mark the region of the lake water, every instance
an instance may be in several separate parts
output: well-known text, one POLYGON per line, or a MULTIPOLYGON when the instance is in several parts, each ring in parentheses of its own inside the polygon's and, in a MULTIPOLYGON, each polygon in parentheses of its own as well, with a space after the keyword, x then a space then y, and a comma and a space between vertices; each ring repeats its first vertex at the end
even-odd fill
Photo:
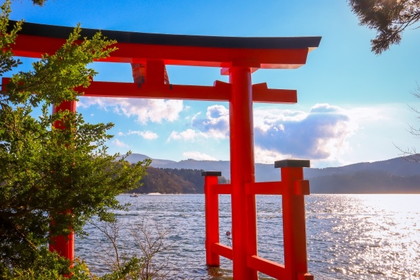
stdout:
MULTIPOLYGON (((306 197, 306 221, 309 262, 309 271, 318 279, 420 279, 420 195, 384 195, 311 195, 306 197)), ((158 240, 159 233, 166 248, 155 257, 158 264, 163 266, 160 270, 168 275, 164 279, 229 279, 232 275, 230 260, 221 258, 221 269, 208 271, 205 265, 204 234, 204 195, 144 195, 137 197, 123 195, 119 197, 121 202, 131 204, 128 212, 118 212, 119 226, 119 243, 120 251, 127 254, 139 252, 137 240, 144 238, 141 229, 146 229, 151 242, 158 240)), ((259 256, 283 263, 281 215, 281 196, 257 196, 259 256)), ((84 259, 98 273, 106 271, 108 263, 113 259, 110 244, 103 234, 92 225, 87 225, 86 230, 91 236, 76 240, 76 255, 84 259)), ((230 240, 225 233, 231 230, 230 197, 222 194, 220 205, 220 230, 221 242, 230 245, 230 240)))

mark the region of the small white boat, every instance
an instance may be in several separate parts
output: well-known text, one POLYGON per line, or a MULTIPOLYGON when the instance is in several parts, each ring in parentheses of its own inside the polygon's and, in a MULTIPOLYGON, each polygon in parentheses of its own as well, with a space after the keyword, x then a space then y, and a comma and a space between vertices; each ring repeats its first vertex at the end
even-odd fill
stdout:
POLYGON ((148 195, 161 195, 161 193, 157 192, 150 192, 152 193, 148 193, 148 195))

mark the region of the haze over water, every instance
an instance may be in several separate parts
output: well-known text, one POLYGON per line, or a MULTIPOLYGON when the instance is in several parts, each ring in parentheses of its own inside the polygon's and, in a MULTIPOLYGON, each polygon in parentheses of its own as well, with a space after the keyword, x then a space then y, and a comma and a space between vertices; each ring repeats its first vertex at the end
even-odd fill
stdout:
MULTIPOLYGON (((420 279, 420 272, 418 268, 420 261, 420 195, 375 195, 311 195, 306 198, 307 235, 309 262, 309 271, 318 279, 420 279)), ((168 195, 131 197, 124 195, 119 197, 123 203, 132 203, 128 212, 119 212, 118 217, 121 227, 120 238, 122 251, 136 250, 133 235, 139 235, 138 226, 144 222, 152 232, 157 228, 161 232, 166 234, 164 241, 168 248, 158 255, 156 262, 165 266, 164 271, 168 273, 167 279, 229 279, 232 275, 230 260, 221 258, 221 266, 219 270, 208 271, 205 265, 204 236, 204 195, 168 195)), ((275 196, 257 196, 259 244, 259 256, 283 263, 281 216, 281 197, 275 196)), ((86 260, 98 272, 105 272, 106 266, 104 256, 111 256, 110 245, 101 233, 89 225, 86 229, 90 234, 89 238, 76 240, 76 254, 86 260)), ((226 235, 231 226, 230 200, 228 196, 221 196, 220 209, 220 241, 230 246, 230 241, 226 235)))

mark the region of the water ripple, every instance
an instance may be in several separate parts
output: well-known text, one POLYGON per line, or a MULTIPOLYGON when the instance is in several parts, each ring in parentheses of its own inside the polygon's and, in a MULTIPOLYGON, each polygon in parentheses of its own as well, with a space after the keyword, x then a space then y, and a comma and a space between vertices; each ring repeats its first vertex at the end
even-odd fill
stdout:
MULTIPOLYGON (((418 267, 420 260, 420 195, 311 195, 306 198, 307 236, 309 263, 309 271, 318 279, 420 279, 420 271, 418 267)), ((221 258, 221 269, 208 269, 205 265, 204 236, 204 197, 200 195, 176 195, 142 196, 135 198, 124 195, 118 198, 124 203, 131 203, 129 212, 117 212, 121 230, 121 250, 127 254, 135 252, 133 233, 143 223, 149 228, 166 233, 164 240, 168 248, 157 256, 157 263, 165 264, 168 274, 167 279, 232 279, 232 266, 229 260, 221 258)), ((257 196, 259 255, 278 262, 284 262, 281 219, 281 197, 273 196, 257 196)), ((90 235, 83 239, 78 238, 76 242, 76 254, 90 264, 95 272, 102 273, 108 269, 112 254, 107 239, 94 227, 87 225, 85 229, 90 235)), ((222 195, 220 199, 220 241, 228 245, 230 240, 226 234, 231 228, 230 196, 222 195)))

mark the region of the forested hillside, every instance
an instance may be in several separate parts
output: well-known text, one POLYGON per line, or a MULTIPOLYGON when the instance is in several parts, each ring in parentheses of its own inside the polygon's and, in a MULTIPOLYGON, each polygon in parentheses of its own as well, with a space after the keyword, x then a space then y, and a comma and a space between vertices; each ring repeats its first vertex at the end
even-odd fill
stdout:
MULTIPOLYGON (((420 193, 420 154, 379 161, 358 163, 339 167, 319 168, 305 168, 304 172, 305 178, 310 181, 311 193, 420 193)), ((203 186, 203 179, 201 176, 201 170, 214 170, 221 171, 223 176, 229 177, 229 161, 201 161, 189 159, 177 162, 163 159, 152 159, 152 166, 157 167, 164 168, 170 167, 175 169, 165 169, 171 174, 180 175, 180 179, 175 176, 169 180, 184 180, 192 183, 195 187, 176 188, 179 189, 186 189, 188 193, 201 193, 203 186), (188 177, 193 174, 196 176, 188 177)), ((261 164, 257 163, 255 167, 256 182, 275 181, 280 180, 280 170, 275 168, 273 164, 261 164)), ((132 154, 127 159, 129 162, 134 163, 149 157, 138 154, 132 154)), ((155 184, 153 188, 163 184, 163 188, 168 193, 171 186, 164 186, 165 182, 161 184, 155 184)), ((147 192, 147 185, 141 192, 147 192)), ((161 176, 169 176, 166 173, 161 176)), ((183 181, 178 181, 181 185, 183 181)))
MULTIPOLYGON (((147 174, 141 181, 142 186, 134 190, 135 193, 150 193, 154 192, 165 193, 203 193, 204 182, 204 178, 201 174, 203 170, 191 169, 181 169, 159 168, 148 167, 147 174)), ((225 179, 223 177, 219 178, 219 182, 224 183, 225 179)))

